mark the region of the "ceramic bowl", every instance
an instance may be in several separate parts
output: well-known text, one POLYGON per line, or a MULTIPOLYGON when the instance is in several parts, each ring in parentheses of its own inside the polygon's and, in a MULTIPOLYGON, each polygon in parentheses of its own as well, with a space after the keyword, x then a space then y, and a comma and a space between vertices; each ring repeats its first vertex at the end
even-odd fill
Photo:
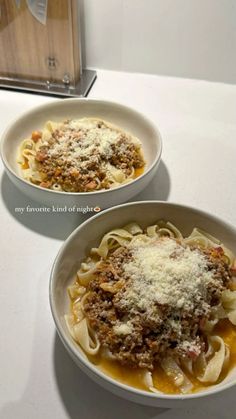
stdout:
POLYGON ((156 173, 161 156, 162 148, 162 142, 160 134, 157 128, 150 120, 140 113, 126 106, 109 101, 92 99, 79 99, 64 99, 51 102, 34 108, 20 116, 7 128, 3 134, 1 144, 1 155, 7 174, 14 184, 25 194, 30 198, 42 204, 49 205, 67 206, 94 207, 106 208, 127 201, 140 192, 146 187, 156 173), (31 136, 32 131, 42 129, 45 124, 48 120, 57 121, 62 121, 69 118, 82 118, 85 117, 96 117, 101 118, 110 122, 129 132, 140 139, 146 163, 144 173, 129 183, 120 186, 113 189, 90 192, 76 193, 56 191, 43 188, 35 185, 23 179, 17 161, 17 148, 23 139, 31 136))
POLYGON ((135 221, 143 227, 154 224, 159 219, 169 220, 179 228, 184 236, 189 235, 192 230, 196 226, 208 232, 219 239, 236 254, 236 229, 223 221, 200 210, 172 203, 152 201, 145 201, 121 205, 104 211, 80 225, 67 239, 58 254, 51 273, 50 286, 50 303, 53 316, 58 333, 64 345, 78 366, 90 377, 100 385, 121 397, 146 405, 172 407, 180 407, 199 402, 199 399, 212 398, 224 390, 236 384, 236 369, 232 369, 221 383, 208 387, 203 391, 191 394, 181 395, 156 394, 140 390, 121 383, 110 377, 102 372, 88 360, 80 348, 71 337, 65 324, 64 315, 69 312, 69 300, 66 288, 74 281, 76 273, 81 263, 88 255, 91 248, 98 245, 103 235, 114 228, 121 227, 131 222, 135 221))

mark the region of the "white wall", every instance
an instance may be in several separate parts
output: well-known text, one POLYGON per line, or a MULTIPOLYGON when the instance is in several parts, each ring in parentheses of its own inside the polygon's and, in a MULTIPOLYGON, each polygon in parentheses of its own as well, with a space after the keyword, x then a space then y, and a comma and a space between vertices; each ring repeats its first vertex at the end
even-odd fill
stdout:
POLYGON ((83 29, 83 42, 85 49, 84 57, 85 65, 90 68, 100 68, 149 73, 236 83, 236 0, 78 0, 82 3, 83 29))

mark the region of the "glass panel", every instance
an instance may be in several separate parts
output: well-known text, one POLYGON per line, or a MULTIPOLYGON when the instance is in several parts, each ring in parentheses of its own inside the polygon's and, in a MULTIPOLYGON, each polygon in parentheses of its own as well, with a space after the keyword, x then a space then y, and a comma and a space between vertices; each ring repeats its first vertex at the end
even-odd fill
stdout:
POLYGON ((24 82, 44 83, 62 85, 69 84, 73 88, 80 78, 81 63, 80 58, 79 25, 77 0, 0 0, 0 81, 5 78, 24 82))

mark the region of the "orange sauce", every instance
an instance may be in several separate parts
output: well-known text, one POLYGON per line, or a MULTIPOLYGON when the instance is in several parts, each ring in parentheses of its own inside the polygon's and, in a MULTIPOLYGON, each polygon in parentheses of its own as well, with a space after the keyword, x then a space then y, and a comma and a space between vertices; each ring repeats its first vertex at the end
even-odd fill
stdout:
POLYGON ((23 164, 22 162, 21 168, 24 170, 29 168, 29 165, 28 160, 25 160, 23 164))
POLYGON ((94 356, 88 356, 89 360, 99 368, 103 372, 107 375, 116 380, 124 384, 144 390, 146 390, 146 386, 143 382, 143 371, 139 368, 134 369, 126 366, 122 366, 118 361, 106 359, 100 355, 94 356))
MULTIPOLYGON (((95 356, 90 356, 89 360, 99 368, 103 372, 116 380, 133 387, 144 390, 148 390, 143 381, 143 371, 139 368, 130 368, 126 366, 122 366, 119 362, 106 359, 100 355, 95 356)), ((228 319, 224 319, 219 321, 212 334, 220 336, 229 347, 230 351, 230 358, 229 365, 226 370, 223 370, 216 384, 223 380, 231 369, 236 366, 236 327, 232 325, 228 319)), ((167 394, 180 394, 179 389, 172 383, 164 372, 160 365, 157 364, 152 374, 154 387, 160 391, 167 394)), ((185 373, 193 384, 192 392, 194 393, 210 386, 209 385, 202 383, 189 373, 185 371, 185 373)))
POLYGON ((230 323, 230 321, 226 319, 222 319, 217 325, 214 329, 214 333, 215 335, 219 335, 229 347, 230 351, 230 357, 229 370, 231 370, 236 364, 236 327, 230 323))
POLYGON ((134 174, 134 178, 136 178, 140 176, 144 173, 145 165, 140 168, 136 168, 134 174))

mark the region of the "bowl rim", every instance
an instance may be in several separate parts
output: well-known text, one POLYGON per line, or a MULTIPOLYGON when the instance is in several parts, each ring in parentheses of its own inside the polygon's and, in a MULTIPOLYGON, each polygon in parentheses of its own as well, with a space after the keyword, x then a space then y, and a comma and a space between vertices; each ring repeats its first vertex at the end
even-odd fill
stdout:
POLYGON ((98 195, 120 190, 136 183, 150 173, 159 163, 161 159, 163 144, 162 138, 158 128, 157 127, 154 122, 141 112, 133 108, 118 102, 114 101, 96 98, 67 98, 55 100, 34 107, 29 110, 22 113, 12 120, 7 126, 1 135, 0 148, 0 155, 3 163, 7 171, 8 171, 21 182, 27 186, 37 190, 42 191, 48 194, 56 194, 59 196, 72 196, 81 197, 98 195), (29 182, 19 175, 11 168, 5 155, 5 145, 7 142, 7 135, 14 125, 21 119, 28 116, 32 113, 45 109, 50 108, 61 103, 69 103, 78 102, 88 102, 109 104, 123 109, 124 110, 131 112, 138 117, 144 120, 156 133, 159 143, 159 149, 152 164, 139 176, 129 182, 116 187, 105 190, 100 190, 92 192, 72 192, 58 191, 44 188, 29 182))
POLYGON ((195 400, 199 398, 212 396, 220 393, 236 385, 236 378, 230 382, 221 385, 221 383, 214 385, 214 384, 207 389, 201 392, 186 394, 177 394, 153 393, 130 386, 112 378, 112 377, 104 373, 87 359, 82 357, 79 352, 70 342, 68 338, 65 336, 63 328, 59 319, 56 314, 56 305, 53 296, 53 287, 55 280, 55 271, 60 258, 68 244, 79 232, 81 228, 83 228, 92 221, 100 217, 104 214, 110 213, 125 207, 134 207, 137 205, 142 205, 159 204, 166 206, 176 207, 177 210, 186 209, 194 212, 204 217, 207 217, 229 229, 236 235, 236 228, 231 224, 221 219, 220 217, 213 215, 206 211, 190 206, 174 202, 151 200, 146 200, 144 201, 138 201, 117 205, 110 208, 106 209, 99 213, 94 215, 79 225, 67 238, 59 250, 54 261, 50 274, 49 285, 49 299, 51 311, 57 331, 64 345, 71 355, 73 359, 77 359, 81 365, 98 377, 111 385, 112 388, 118 388, 141 398, 156 399, 160 399, 164 401, 175 402, 189 400, 195 400))

